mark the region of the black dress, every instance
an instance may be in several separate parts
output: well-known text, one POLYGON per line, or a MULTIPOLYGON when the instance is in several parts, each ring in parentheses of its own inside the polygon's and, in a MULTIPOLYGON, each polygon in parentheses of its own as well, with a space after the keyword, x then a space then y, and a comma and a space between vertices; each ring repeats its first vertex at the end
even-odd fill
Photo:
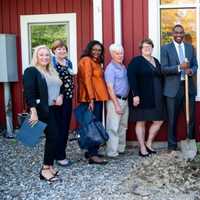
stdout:
POLYGON ((133 61, 129 64, 128 69, 128 74, 129 80, 131 79, 130 83, 131 93, 132 93, 130 99, 129 97, 130 112, 129 117, 129 121, 152 121, 165 120, 166 118, 166 112, 162 86, 162 78, 159 61, 155 58, 154 59, 156 66, 152 64, 142 56, 138 56, 137 58, 136 56, 137 62, 133 61), (133 105, 133 96, 139 96, 140 98, 140 102, 139 106, 135 107, 133 105), (132 80, 135 79, 134 81, 132 80))

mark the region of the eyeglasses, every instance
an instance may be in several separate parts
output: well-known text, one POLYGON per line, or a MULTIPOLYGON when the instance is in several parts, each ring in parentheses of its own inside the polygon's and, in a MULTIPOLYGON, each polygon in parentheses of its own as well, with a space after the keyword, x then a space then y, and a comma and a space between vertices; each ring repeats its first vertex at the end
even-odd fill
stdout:
POLYGON ((149 45, 150 46, 142 46, 142 48, 144 48, 149 49, 153 47, 149 45))

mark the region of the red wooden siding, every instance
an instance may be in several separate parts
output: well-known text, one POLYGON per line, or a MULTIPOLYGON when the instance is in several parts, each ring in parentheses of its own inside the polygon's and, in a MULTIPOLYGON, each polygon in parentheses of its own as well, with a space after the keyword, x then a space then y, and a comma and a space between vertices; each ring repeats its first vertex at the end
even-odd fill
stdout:
MULTIPOLYGON (((125 62, 126 66, 129 63, 133 56, 135 56, 139 54, 139 43, 143 38, 148 36, 148 0, 140 0, 136 1, 130 0, 122 0, 122 41, 125 51, 125 62)), ((127 136, 129 140, 135 139, 136 137, 135 138, 134 124, 130 123, 129 124, 128 134, 127 136)))
MULTIPOLYGON (((93 38, 93 9, 92 0, 0 0, 0 33, 9 33, 16 34, 17 38, 17 49, 19 78, 19 82, 11 84, 13 105, 14 125, 17 126, 16 119, 17 113, 22 112, 23 110, 22 85, 22 65, 21 60, 20 25, 20 15, 42 14, 65 13, 69 13, 73 12, 77 14, 77 48, 78 58, 88 42, 93 38)), ((148 36, 148 0, 121 0, 122 4, 122 43, 125 49, 125 64, 128 64, 132 58, 140 53, 138 47, 140 41, 144 38, 148 36)), ((114 42, 114 0, 103 0, 102 10, 103 14, 103 41, 105 48, 105 65, 110 61, 110 57, 108 49, 109 45, 114 42)), ((3 88, 3 84, 0 82, 0 123, 5 124, 3 88)), ((178 138, 181 139, 185 137, 185 122, 184 114, 180 116, 178 130, 178 138)), ((198 134, 200 132, 200 102, 196 104, 196 130, 198 134)), ((164 123, 158 135, 157 140, 167 140, 166 125, 164 123)), ((128 136, 129 140, 135 139, 134 124, 129 123, 128 136)), ((74 116, 72 122, 72 127, 75 126, 74 116)), ((77 103, 75 94, 74 103, 77 103)), ((200 141, 200 134, 199 134, 198 138, 200 141)))
POLYGON ((122 0, 122 40, 125 50, 125 63, 127 64, 133 56, 139 55, 139 51, 138 47, 139 43, 143 38, 148 36, 148 0, 139 0, 135 1, 131 0, 122 0))
POLYGON ((103 10, 103 43, 105 47, 105 65, 109 62, 110 58, 109 51, 108 49, 111 43, 112 44, 114 41, 114 4, 113 0, 103 0, 102 10, 103 10))
MULTIPOLYGON (((16 34, 17 38, 17 52, 18 64, 19 78, 19 82, 11 84, 12 97, 13 107, 14 125, 17 126, 17 122, 16 118, 18 113, 23 111, 22 80, 22 65, 21 61, 20 24, 20 15, 43 14, 65 13, 69 13, 73 12, 77 14, 77 53, 79 58, 82 51, 85 47, 88 41, 93 38, 93 32, 92 9, 92 5, 91 0, 75 0, 77 1, 69 0, 0 0, 0 33, 16 34)), ((3 84, 1 82, 0 87, 0 123, 5 124, 3 84)))

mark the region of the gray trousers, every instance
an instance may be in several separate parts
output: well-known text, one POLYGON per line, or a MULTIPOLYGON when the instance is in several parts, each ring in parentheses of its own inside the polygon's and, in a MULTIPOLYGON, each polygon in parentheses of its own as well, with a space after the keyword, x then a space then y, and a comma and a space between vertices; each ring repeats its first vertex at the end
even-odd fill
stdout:
POLYGON ((126 141, 126 135, 128 120, 129 109, 128 108, 128 101, 126 100, 122 100, 118 99, 120 105, 122 109, 123 113, 122 115, 117 114, 115 111, 114 105, 112 101, 111 100, 107 101, 106 105, 107 107, 106 126, 106 129, 109 135, 109 140, 107 141, 106 152, 107 156, 111 157, 115 157, 118 156, 119 153, 123 153, 125 151, 126 141))

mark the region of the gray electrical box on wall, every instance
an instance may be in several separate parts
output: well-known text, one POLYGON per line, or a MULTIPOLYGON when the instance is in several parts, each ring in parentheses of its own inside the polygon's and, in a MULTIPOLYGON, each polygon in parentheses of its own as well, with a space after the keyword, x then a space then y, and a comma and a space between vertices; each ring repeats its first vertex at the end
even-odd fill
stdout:
POLYGON ((18 81, 18 74, 17 60, 16 41, 16 36, 11 34, 0 34, 0 82, 13 82, 18 81))

